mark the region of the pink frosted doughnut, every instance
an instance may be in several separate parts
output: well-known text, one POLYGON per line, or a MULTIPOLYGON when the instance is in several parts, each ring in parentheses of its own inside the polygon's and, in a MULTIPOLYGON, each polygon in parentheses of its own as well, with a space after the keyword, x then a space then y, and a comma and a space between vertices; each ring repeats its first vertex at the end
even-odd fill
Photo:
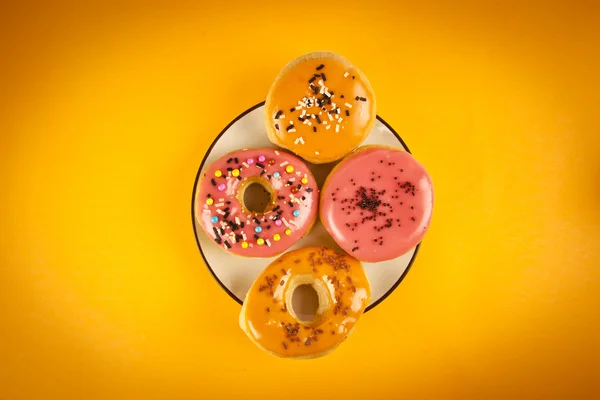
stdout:
POLYGON ((250 257, 272 257, 283 252, 309 232, 316 219, 318 204, 318 188, 314 178, 305 164, 298 157, 283 151, 263 148, 261 149, 246 149, 230 153, 217 160, 204 171, 197 190, 197 220, 207 234, 217 245, 234 254, 250 257), (250 212, 243 202, 245 189, 252 183, 260 183, 270 194, 270 200, 263 213, 250 212))
POLYGON ((340 162, 329 175, 322 189, 320 216, 323 225, 342 249, 359 260, 367 262, 376 262, 393 259, 407 252, 421 241, 429 226, 433 207, 433 190, 431 178, 423 166, 410 154, 399 149, 380 146, 363 146, 340 162))

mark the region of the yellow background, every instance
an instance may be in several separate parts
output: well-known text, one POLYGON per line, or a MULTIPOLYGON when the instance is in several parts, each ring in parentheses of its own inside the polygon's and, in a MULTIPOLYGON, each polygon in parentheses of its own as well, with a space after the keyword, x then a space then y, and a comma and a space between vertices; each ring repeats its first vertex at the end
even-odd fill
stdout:
POLYGON ((0 7, 0 156, 2 193, 0 207, 0 399, 228 399, 305 398, 440 399, 598 399, 600 395, 600 8, 597 2, 416 1, 400 2, 273 1, 250 4, 225 2, 55 3, 4 1, 0 7), (236 325, 240 307, 223 292, 204 267, 193 237, 190 213, 191 188, 202 156, 218 132, 244 109, 264 99, 270 83, 283 64, 299 54, 324 48, 344 54, 369 76, 378 97, 379 113, 400 133, 434 178, 437 201, 430 232, 408 277, 388 299, 366 315, 351 338, 329 357, 306 362, 276 359, 256 349, 236 325))

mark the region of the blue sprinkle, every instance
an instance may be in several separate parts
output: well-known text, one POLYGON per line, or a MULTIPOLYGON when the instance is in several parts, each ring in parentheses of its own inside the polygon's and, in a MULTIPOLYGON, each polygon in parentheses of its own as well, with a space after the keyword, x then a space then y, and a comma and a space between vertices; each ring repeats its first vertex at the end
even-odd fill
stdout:
POLYGON ((261 233, 262 231, 262 227, 258 226, 255 227, 255 232, 257 233, 261 233))
POLYGON ((294 210, 293 215, 296 217, 300 216, 300 211, 298 210, 294 210))
POLYGON ((211 221, 213 224, 217 224, 219 220, 217 216, 213 216, 211 219, 211 221))
POLYGON ((280 177, 280 173, 278 172, 274 172, 273 176, 274 178, 278 178, 280 177))

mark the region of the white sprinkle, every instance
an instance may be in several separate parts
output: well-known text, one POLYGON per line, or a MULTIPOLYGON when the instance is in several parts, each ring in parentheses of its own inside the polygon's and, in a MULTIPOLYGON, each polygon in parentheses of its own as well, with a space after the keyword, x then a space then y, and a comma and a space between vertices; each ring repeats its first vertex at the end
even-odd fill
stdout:
POLYGON ((333 110, 334 109, 336 108, 336 104, 334 101, 331 106, 333 110))
POLYGON ((319 115, 322 115, 322 111, 321 112, 320 110, 319 115))
POLYGON ((290 121, 290 125, 294 125, 294 121, 290 121))
POLYGON ((293 133, 296 132, 296 129, 291 129, 287 132, 293 133))
POLYGON ((286 161, 283 162, 279 164, 280 167, 284 167, 284 166, 288 165, 288 162, 286 161))
POLYGON ((326 130, 329 130, 331 127, 331 125, 327 125, 326 130))
POLYGON ((316 154, 314 155, 318 155, 321 154, 317 151, 313 152, 316 154))
POLYGON ((305 117, 303 116, 306 115, 306 109, 303 109, 302 114, 301 112, 301 117, 305 117))
POLYGON ((336 132, 339 132, 339 124, 336 124, 336 132))
POLYGON ((306 120, 308 125, 311 126, 312 126, 312 123, 308 120, 306 120))
POLYGON ((277 155, 279 155, 281 154, 277 151, 275 151, 276 156, 277 155))
POLYGON ((292 181, 295 181, 295 177, 293 177, 287 180, 294 182, 292 181))
POLYGON ((221 215, 222 215, 226 214, 221 210, 219 209, 215 211, 217 212, 217 213, 221 215))
POLYGON ((337 114, 340 114, 340 108, 337 108, 336 112, 337 110, 337 114))
POLYGON ((346 72, 344 74, 344 78, 346 78, 349 74, 350 73, 346 72))
POLYGON ((323 80, 321 78, 318 82, 318 83, 320 86, 324 86, 323 80))
POLYGON ((324 93, 327 97, 331 97, 331 94, 326 90, 325 89, 324 93))
POLYGON ((338 120, 338 123, 341 123, 343 119, 341 116, 338 120))
POLYGON ((329 123, 327 121, 323 121, 323 124, 326 125, 329 123))
MULTIPOLYGON (((298 171, 296 173, 297 177, 298 176, 302 175, 302 173, 298 171)), ((305 175, 306 177, 306 174, 305 175)))
MULTIPOLYGON (((250 224, 251 220, 250 222, 250 219, 247 219, 246 224, 250 224)), ((250 215, 249 215, 246 217, 250 218, 250 215)))
POLYGON ((297 145, 299 141, 299 138, 296 138, 294 142, 295 145, 297 145))
POLYGON ((296 106, 295 109, 296 110, 302 109, 302 106, 300 102, 299 101, 300 105, 296 106))
POLYGON ((310 120, 309 119, 305 119, 303 122, 303 124, 309 124, 310 122, 310 120))
POLYGON ((240 225, 240 221, 238 217, 236 215, 235 220, 236 224, 239 225, 240 225))
POLYGON ((236 243, 235 235, 231 235, 230 241, 233 243, 236 243))
POLYGON ((288 222, 292 225, 297 227, 297 224, 292 220, 291 220, 288 222))
POLYGON ((344 105, 349 108, 352 108, 352 105, 351 104, 346 102, 344 105))
POLYGON ((244 241, 247 240, 247 237, 244 231, 242 231, 242 236, 244 241))
POLYGON ((271 247, 271 244, 268 238, 266 241, 265 239, 266 244, 270 247, 271 247))
POLYGON ((316 119, 316 115, 312 114, 311 117, 312 119, 316 119))
POLYGON ((281 219, 285 226, 288 227, 289 227, 289 224, 285 218, 283 218, 281 219))
POLYGON ((218 200, 219 202, 223 202, 224 200, 224 198, 219 198, 218 200))
POLYGON ((333 121, 333 119, 332 115, 328 113, 328 117, 330 121, 333 121))
POLYGON ((242 165, 246 168, 250 167, 249 166, 246 162, 243 162, 242 165))
POLYGON ((220 203, 214 204, 215 207, 223 207, 224 205, 224 203, 222 202, 220 203))
POLYGON ((211 213, 211 210, 207 209, 204 209, 203 212, 209 214, 211 213))
POLYGON ((286 118, 285 114, 282 114, 279 119, 285 119, 286 118))

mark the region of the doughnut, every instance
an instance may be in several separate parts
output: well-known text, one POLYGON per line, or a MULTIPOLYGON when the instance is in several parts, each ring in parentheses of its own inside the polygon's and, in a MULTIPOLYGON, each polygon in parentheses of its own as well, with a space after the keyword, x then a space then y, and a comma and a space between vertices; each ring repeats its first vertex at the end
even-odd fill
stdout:
POLYGON ((329 52, 313 52, 297 58, 286 65, 276 78, 268 93, 265 106, 265 122, 269 138, 276 145, 289 150, 311 163, 320 164, 339 160, 359 145, 371 131, 376 118, 376 105, 374 93, 366 76, 342 56, 329 52))
POLYGON ((340 247, 357 259, 366 262, 378 262, 396 258, 407 252, 421 241, 429 226, 433 207, 433 190, 431 178, 423 166, 410 154, 402 150, 383 146, 363 146, 348 156, 337 165, 328 176, 322 188, 320 218, 325 228, 340 247))
POLYGON ((313 176, 303 161, 290 153, 267 148, 234 151, 222 157, 206 168, 198 185, 196 203, 197 210, 196 215, 197 222, 214 242, 228 252, 238 255, 252 257, 270 257, 280 254, 309 232, 316 219, 318 203, 318 187, 313 176), (253 184, 260 184, 268 194, 269 199, 261 210, 249 210, 244 200, 245 191, 253 184))
POLYGON ((247 294, 240 315, 239 323, 241 328, 258 347, 273 355, 288 358, 315 358, 325 355, 334 349, 352 333, 370 298, 370 286, 360 262, 343 252, 337 252, 327 248, 309 247, 285 253, 269 265, 257 278, 247 294), (302 285, 311 285, 317 293, 319 302, 315 317, 310 321, 301 321, 292 307, 292 297, 295 290, 302 285))

